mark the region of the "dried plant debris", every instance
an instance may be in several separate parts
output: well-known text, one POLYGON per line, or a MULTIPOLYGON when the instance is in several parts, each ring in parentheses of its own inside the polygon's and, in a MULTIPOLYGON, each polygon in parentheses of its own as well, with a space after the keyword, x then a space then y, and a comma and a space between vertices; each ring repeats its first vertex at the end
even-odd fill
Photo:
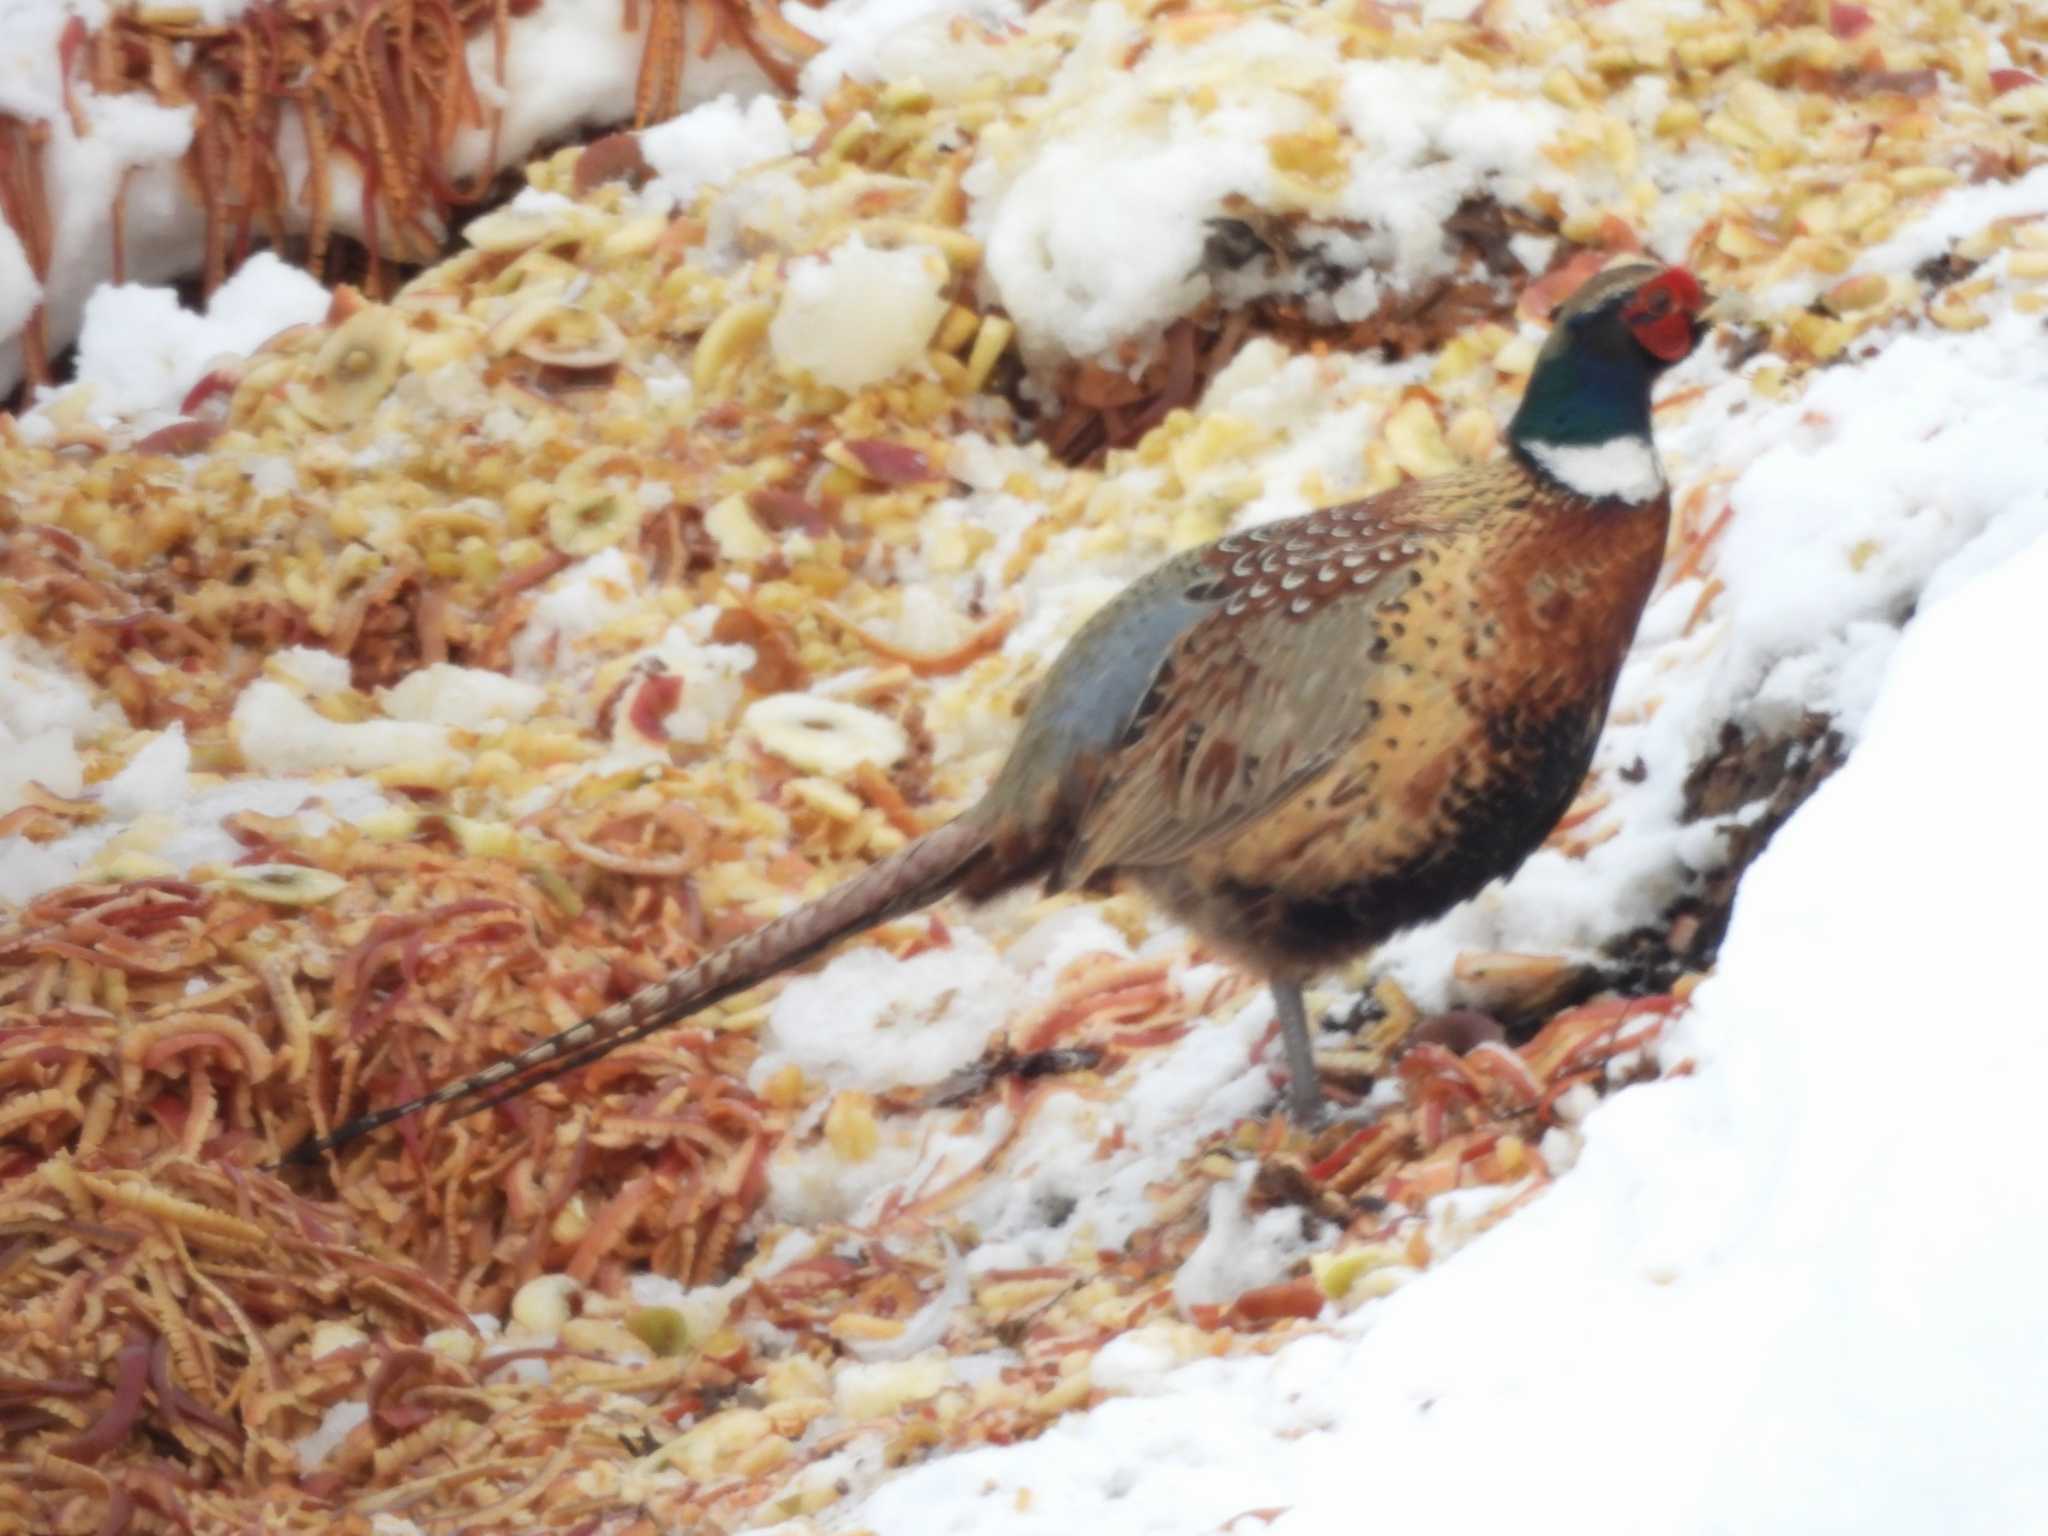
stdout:
MULTIPOLYGON (((1140 1328, 1172 1361, 1271 1348, 1397 1286, 1570 1165, 1578 1122, 1603 1093, 1660 1069, 1742 863, 1840 754, 1827 720, 1729 739, 1677 799, 1736 826, 1726 865, 1619 961, 1475 945, 1446 965, 1454 1007, 1373 976, 1322 1060, 1342 1120, 1310 1138, 1246 1106, 1208 1123, 1122 1115, 1206 1031, 1241 1030, 1228 1098, 1264 1042, 1251 980, 1165 940, 1125 898, 894 922, 862 950, 892 1030, 966 1042, 916 1075, 796 1051, 794 982, 653 1036, 485 1116, 399 1126, 284 1182, 266 1167, 303 1136, 475 1069, 745 932, 950 815, 982 786, 1046 657, 1118 580, 1232 525, 1486 458, 1559 298, 1617 251, 1654 247, 1741 304, 1755 352, 1731 378, 1760 408, 1890 330, 1969 331, 1997 306, 2048 309, 2048 224, 1999 216, 1952 237, 1938 272, 1871 258, 1951 189, 2035 163, 2048 90, 1986 65, 1984 28, 2036 59, 2039 18, 2003 10, 1973 31, 1935 6, 1646 18, 1599 6, 1527 29, 1348 8, 1147 13, 1105 48, 1082 7, 1049 3, 1010 29, 944 24, 961 69, 776 106, 792 146, 669 209, 639 199, 647 161, 629 137, 551 154, 455 254, 383 299, 341 288, 327 317, 207 374, 174 421, 133 434, 69 396, 0 429, 0 641, 90 696, 72 785, 25 789, 0 831, 59 873, 0 920, 0 1518, 34 1530, 722 1531, 821 1514, 895 1465, 1027 1436, 1104 1396, 1089 1367, 1105 1343, 1140 1328), (1082 307, 995 269, 1018 251, 988 211, 1061 150, 1078 106, 1123 79, 1183 83, 1195 119, 1250 94, 1275 130, 1252 146, 1285 195, 1218 189, 1157 309, 1089 337, 1082 307), (1346 200, 1379 149, 1331 91, 1341 62, 1441 72, 1450 108, 1506 102, 1541 128, 1506 172, 1454 185, 1411 264, 1346 200), (1109 1237, 1084 1193, 1042 1173, 1048 1145, 1140 1187, 1109 1237), (1217 1212, 1276 1235, 1267 1272, 1233 1280, 1217 1212), (1031 1250, 968 1266, 994 1220, 1029 1226, 1031 1250), (147 752, 177 758, 172 811, 137 789, 147 752), (1488 1188, 1492 1207, 1446 1225, 1436 1195, 1488 1188)), ((1680 477, 1664 627, 1706 650, 1719 607, 1727 484, 1680 477)), ((1550 851, 1595 859, 1646 767, 1623 760, 1590 780, 1550 851)), ((394 159, 420 225, 452 205, 394 159)), ((19 156, 0 163, 11 218, 24 207, 19 156)), ((241 34, 191 33, 192 58, 215 58, 241 34)), ((250 126, 210 126, 214 156, 250 126)))
MULTIPOLYGON (((65 103, 81 139, 90 133, 88 116, 73 97, 72 81, 106 99, 137 94, 196 115, 184 169, 206 221, 201 289, 209 294, 258 245, 299 253, 314 272, 326 273, 340 227, 379 291, 385 263, 413 269, 444 254, 453 222, 488 193, 507 114, 503 77, 510 27, 537 9, 536 0, 454 0, 430 8, 375 2, 345 11, 303 0, 259 0, 225 21, 213 21, 197 7, 147 6, 116 10, 96 26, 72 18, 47 66, 66 77, 65 103), (486 135, 485 170, 467 186, 453 168, 458 140, 471 131, 486 135), (341 189, 360 184, 354 206, 340 206, 341 189), (496 70, 479 67, 478 41, 496 70)), ((641 127, 676 113, 692 47, 705 56, 719 45, 740 48, 784 91, 818 44, 784 20, 774 0, 650 0, 645 20, 628 4, 620 25, 641 35, 641 63, 630 115, 641 127)), ((50 126, 0 111, 0 218, 18 239, 35 278, 45 278, 54 253, 53 208, 45 161, 50 126)), ((31 386, 49 381, 51 361, 39 311, 26 322, 25 376, 31 386)), ((122 191, 112 215, 112 281, 123 282, 128 255, 122 191)))
POLYGON ((1344 318, 1330 298, 1366 270, 1360 243, 1354 231, 1297 220, 1225 217, 1212 221, 1202 258, 1219 296, 1197 314, 1172 321, 1154 347, 1127 342, 1112 358, 1065 364, 1050 385, 1058 405, 1041 414, 1021 370, 1009 375, 1007 393, 1026 435, 1039 437, 1055 457, 1068 464, 1099 464, 1109 450, 1134 446, 1174 411, 1193 406, 1246 342, 1262 335, 1297 351, 1366 353, 1392 362, 1438 350, 1459 334, 1510 319, 1518 292, 1531 276, 1505 245, 1512 223, 1540 236, 1544 225, 1532 218, 1513 219, 1491 199, 1473 199, 1445 225, 1457 245, 1454 269, 1407 293, 1389 293, 1364 317, 1344 318))
POLYGON ((1626 979, 1615 978, 1620 984, 1650 987, 1656 981, 1712 968, 1725 932, 1741 876, 1800 805, 1846 760, 1846 744, 1827 719, 1809 714, 1789 734, 1747 736, 1733 724, 1724 729, 1718 752, 1697 763, 1686 785, 1686 819, 1692 821, 1724 818, 1725 854, 1694 891, 1676 903, 1661 926, 1619 939, 1611 952, 1626 965, 1626 979))

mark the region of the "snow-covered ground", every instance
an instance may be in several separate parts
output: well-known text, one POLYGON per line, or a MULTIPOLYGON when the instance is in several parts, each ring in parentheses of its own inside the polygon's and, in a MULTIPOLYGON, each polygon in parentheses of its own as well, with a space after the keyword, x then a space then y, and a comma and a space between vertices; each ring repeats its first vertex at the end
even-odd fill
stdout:
MULTIPOLYGON (((1614 834, 1576 857, 1557 850, 1383 957, 1417 998, 1440 1001, 1461 950, 1582 951, 1659 911, 1718 851, 1722 828, 1681 819, 1685 775, 1728 720, 1762 731, 1824 713, 1854 746, 1849 764, 1796 816, 1746 878, 1719 967, 1659 1049, 1665 1078, 1619 1094, 1579 1124, 1575 1162, 1550 1191, 1400 1289, 1271 1354, 1189 1363, 1144 1330, 1108 1347, 1092 1368, 1108 1400, 1028 1443, 938 1459, 886 1478, 829 1513, 833 1527, 894 1532, 1326 1532, 1378 1521, 1586 1533, 2009 1532, 2048 1524, 2048 1323, 2037 1298, 2048 1203, 2031 1168, 2033 1096, 2048 1060, 2023 973, 2048 832, 2036 787, 2047 731, 2023 681, 2048 636, 2048 335, 2001 287, 1979 329, 1901 325, 1775 400, 1757 387, 1770 354, 1733 369, 1711 348, 1671 376, 1660 438, 1680 496, 1704 486, 1731 512, 1707 570, 1671 585, 1647 616, 1601 755, 1614 834)), ((1250 71, 1323 68, 1275 30, 1149 63, 1122 94, 1091 94, 1079 69, 1030 129, 991 152, 968 182, 993 284, 1034 346, 1088 350, 1180 313, 1191 237, 1225 196, 1270 192, 1258 155, 1239 161, 1211 127, 1119 142, 1118 172, 1064 203, 1057 191, 1158 92, 1196 91, 1250 71)), ((903 963, 859 951, 779 994, 760 1075, 792 1062, 836 1088, 933 1082, 977 1053, 998 987, 1035 999, 1075 954, 1131 948, 1095 916, 1069 910, 1003 951, 974 938, 903 963), (889 1004, 853 1014, 831 1002, 830 985, 864 985, 889 1004)), ((1049 1109, 969 1210, 986 1239, 970 1270, 1048 1258, 1039 1197, 1096 1192, 1095 1238, 1113 1245, 1142 1218, 1145 1183, 1268 1092, 1245 1062, 1267 1019, 1257 1000, 1198 1030, 1113 1106, 1049 1109), (1126 1148, 1108 1162, 1090 1151, 1113 1128, 1126 1148)), ((1296 510, 1303 476, 1360 463, 1393 395, 1428 368, 1281 356, 1255 348, 1213 385, 1198 414, 1256 425, 1264 489, 1233 508, 1244 520, 1296 510)), ((269 263, 218 296, 203 334, 140 291, 98 301, 87 318, 83 362, 101 409, 139 417, 172 408, 206 355, 320 311, 318 290, 269 263), (145 329, 183 338, 174 350, 132 344, 145 329)), ((934 1114, 854 1174, 820 1150, 778 1163, 774 1203, 784 1220, 863 1215, 987 1149, 999 1116, 963 1134, 934 1114)), ((1371 70, 1337 82, 1361 129, 1392 141, 1370 192, 1402 191, 1442 158, 1477 179, 1547 175, 1528 140, 1565 122, 1541 102, 1474 138, 1448 134, 1449 84, 1430 132, 1392 133, 1371 70)), ((47 660, 10 644, 0 715, 0 812, 28 779, 79 792, 74 745, 106 724, 47 660)), ((722 103, 659 131, 647 151, 678 198, 792 147, 781 116, 722 103)), ((2048 214, 2048 172, 1952 194, 1852 270, 1897 277, 1996 219, 2048 214)), ((818 24, 835 45, 806 79, 815 93, 841 68, 941 72, 932 30, 896 30, 917 6, 818 24)), ((181 737, 98 792, 117 824, 166 817, 192 837, 217 826, 224 802, 188 795, 181 737)), ((1012 652, 1044 650, 1121 571, 1110 560, 1036 580, 1012 652)), ((1226 1194, 1214 1219, 1246 1252, 1191 1280, 1216 1297, 1271 1277, 1300 1251, 1280 1234, 1239 1231, 1226 1194)), ((1676 249, 1699 222, 1703 156, 1659 160, 1661 234, 1676 249)), ((44 888, 99 854, 93 846, 8 847, 0 895, 44 888)), ((989 448, 954 511, 995 523, 1015 457, 989 448)), ((1429 262, 1421 221, 1386 229, 1379 267, 1429 262)), ((561 612, 625 565, 613 554, 563 574, 561 612)), ((355 818, 382 805, 365 785, 328 781, 329 809, 355 818)), ((1409 206, 1441 214, 1467 185, 1440 175, 1409 206)), ((257 790, 266 813, 286 809, 292 761, 257 790)), ((1154 468, 1112 470, 1135 503, 1159 484, 1154 468)), ((203 861, 213 844, 158 840, 156 854, 203 861)), ((1116 56, 1115 16, 1101 10, 1091 48, 1116 56)), ((8 323, 7 250, 0 240, 0 331, 8 323)))
POLYGON ((1689 1071, 1619 1095, 1584 1121, 1584 1152, 1555 1189, 1393 1296, 1269 1357, 1187 1365, 1026 1445, 957 1456, 904 1474, 871 1497, 853 1520, 881 1533, 1270 1530, 1290 1536, 1350 1529, 1368 1506, 1374 1523, 1584 1533, 2004 1533, 2035 1528, 2048 1512, 2048 1475, 2040 1456, 2048 1347, 2036 1281, 2048 1247, 2048 1189, 2031 1171, 2037 1090, 2048 1056, 2024 971, 2040 920, 2033 892, 2048 846, 2036 785, 2048 720, 2013 690, 2013 662, 2048 647, 2048 547, 2037 542, 1923 611, 1891 658, 1857 753, 1793 819, 1746 877, 1720 967, 1662 1053, 1689 1071), (1232 1516, 1283 1509, 1270 1526, 1232 1516))

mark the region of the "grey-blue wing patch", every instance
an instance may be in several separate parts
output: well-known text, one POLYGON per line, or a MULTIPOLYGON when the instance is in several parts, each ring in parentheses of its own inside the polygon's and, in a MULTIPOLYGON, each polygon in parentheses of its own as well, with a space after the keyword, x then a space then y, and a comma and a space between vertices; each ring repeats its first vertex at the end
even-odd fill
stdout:
POLYGON ((1182 636, 1214 610, 1217 600, 1204 590, 1199 566, 1184 557, 1167 563, 1127 589, 1088 621, 1071 641, 1041 685, 1010 756, 985 802, 999 826, 1041 832, 1057 821, 1074 821, 1084 812, 1102 765, 1138 738, 1169 694, 1162 671, 1182 636))

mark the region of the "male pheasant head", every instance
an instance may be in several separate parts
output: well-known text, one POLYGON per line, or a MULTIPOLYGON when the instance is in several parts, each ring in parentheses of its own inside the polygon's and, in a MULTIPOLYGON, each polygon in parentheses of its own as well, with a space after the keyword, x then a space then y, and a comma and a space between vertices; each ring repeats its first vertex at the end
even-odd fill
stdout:
POLYGON ((1697 280, 1683 268, 1637 260, 1607 269, 1585 282, 1556 312, 1552 332, 1538 358, 1508 436, 1513 449, 1545 477, 1573 494, 1643 503, 1663 494, 1664 480, 1650 435, 1650 391, 1656 377, 1693 350, 1706 297, 1697 280))

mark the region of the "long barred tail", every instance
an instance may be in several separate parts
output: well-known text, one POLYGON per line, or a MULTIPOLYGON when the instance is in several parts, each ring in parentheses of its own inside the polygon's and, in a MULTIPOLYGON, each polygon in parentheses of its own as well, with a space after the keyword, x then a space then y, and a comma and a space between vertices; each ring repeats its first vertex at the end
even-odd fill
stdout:
POLYGON ((619 1003, 469 1077, 408 1102, 356 1119, 324 1137, 306 1139, 283 1157, 279 1166, 310 1164, 326 1153, 410 1115, 438 1106, 456 1105, 451 1120, 482 1111, 758 984, 781 971, 809 959, 838 940, 927 905, 955 886, 988 848, 987 833, 972 812, 916 840, 811 903, 791 911, 713 953, 688 970, 676 972, 619 1003))

